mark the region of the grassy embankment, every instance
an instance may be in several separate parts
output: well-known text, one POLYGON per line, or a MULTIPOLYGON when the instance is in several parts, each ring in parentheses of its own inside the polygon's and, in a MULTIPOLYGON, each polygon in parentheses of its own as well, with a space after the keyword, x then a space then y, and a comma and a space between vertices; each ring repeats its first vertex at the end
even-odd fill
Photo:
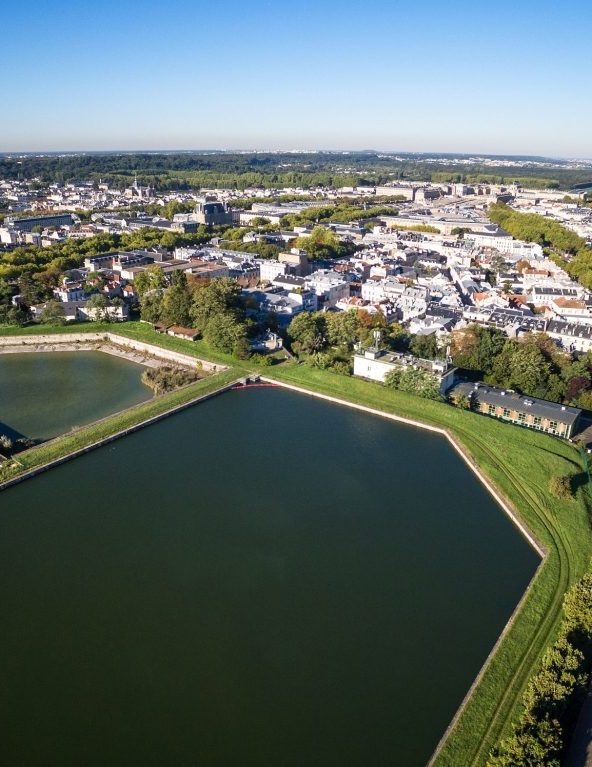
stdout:
MULTIPOLYGON (((540 433, 501 423, 486 417, 384 388, 376 384, 290 363, 263 369, 266 376, 313 391, 444 428, 463 446, 484 473, 507 499, 548 552, 509 631, 505 635, 435 762, 436 767, 472 767, 485 764, 490 749, 508 729, 519 709, 521 692, 545 649, 553 641, 565 590, 587 570, 592 550, 592 541, 587 508, 587 491, 577 450, 570 444, 540 433), (573 501, 556 501, 548 492, 549 476, 578 474, 582 482, 573 501)), ((113 331, 125 336, 233 366, 230 370, 127 411, 129 417, 139 421, 152 416, 152 409, 167 409, 186 396, 188 400, 235 378, 255 367, 249 362, 239 362, 228 356, 212 352, 203 341, 190 342, 157 334, 146 324, 130 323, 124 325, 90 325, 52 329, 54 332, 113 331)), ((55 458, 125 427, 125 422, 118 416, 23 453, 19 457, 28 468, 55 458)), ((45 328, 0 329, 0 334, 17 335, 46 332, 45 328)))

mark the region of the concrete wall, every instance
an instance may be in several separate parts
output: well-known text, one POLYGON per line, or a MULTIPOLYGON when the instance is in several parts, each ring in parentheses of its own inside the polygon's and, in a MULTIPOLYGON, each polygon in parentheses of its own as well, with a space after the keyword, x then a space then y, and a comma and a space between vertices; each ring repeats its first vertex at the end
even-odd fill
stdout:
POLYGON ((4 350, 35 346, 72 346, 77 344, 102 343, 106 342, 183 366, 194 368, 199 362, 205 371, 220 371, 226 369, 225 365, 213 363, 151 344, 132 339, 113 333, 89 333, 80 333, 10 336, 0 337, 0 354, 4 350))

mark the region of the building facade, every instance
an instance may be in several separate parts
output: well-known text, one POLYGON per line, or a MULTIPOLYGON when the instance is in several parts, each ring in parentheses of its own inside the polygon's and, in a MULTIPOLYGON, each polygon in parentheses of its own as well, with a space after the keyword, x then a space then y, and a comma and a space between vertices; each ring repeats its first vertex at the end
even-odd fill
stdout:
POLYGON ((579 409, 520 394, 512 390, 506 390, 483 383, 462 382, 454 388, 453 395, 457 397, 466 397, 471 410, 522 426, 569 439, 575 434, 582 411, 579 409))

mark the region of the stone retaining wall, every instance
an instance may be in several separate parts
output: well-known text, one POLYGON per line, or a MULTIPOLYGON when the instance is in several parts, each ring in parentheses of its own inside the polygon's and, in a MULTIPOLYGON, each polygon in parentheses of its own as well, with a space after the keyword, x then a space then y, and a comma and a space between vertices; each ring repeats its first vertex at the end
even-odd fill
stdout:
POLYGON ((80 333, 10 336, 0 336, 0 353, 23 351, 30 351, 32 347, 49 347, 45 351, 58 351, 61 347, 65 350, 88 349, 90 343, 100 344, 105 342, 169 362, 186 367, 194 368, 199 365, 206 371, 218 372, 225 370, 226 366, 167 349, 156 345, 139 341, 114 333, 89 333, 80 333))

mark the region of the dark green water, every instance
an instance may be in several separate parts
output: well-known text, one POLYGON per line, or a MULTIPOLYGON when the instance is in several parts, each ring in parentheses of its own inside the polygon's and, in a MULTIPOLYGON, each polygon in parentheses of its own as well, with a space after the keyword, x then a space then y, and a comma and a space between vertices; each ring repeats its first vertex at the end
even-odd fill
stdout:
POLYGON ((141 383, 142 367, 134 362, 95 351, 9 354, 0 355, 0 432, 13 437, 23 436, 35 439, 50 439, 75 427, 86 424, 151 398, 152 392, 141 383))
POLYGON ((1 722, 0 763, 13 766, 166 765, 194 767, 420 767, 424 765, 536 569, 538 558, 443 438, 276 388, 227 393, 0 494, 0 690, 1 722))

